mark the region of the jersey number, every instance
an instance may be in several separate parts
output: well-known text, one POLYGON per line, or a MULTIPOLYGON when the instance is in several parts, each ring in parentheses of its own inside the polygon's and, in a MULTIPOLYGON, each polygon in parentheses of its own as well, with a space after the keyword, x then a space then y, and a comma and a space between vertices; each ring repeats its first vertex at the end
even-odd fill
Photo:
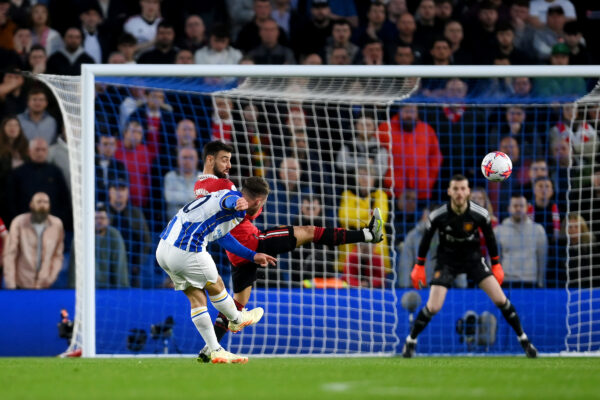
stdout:
POLYGON ((188 213, 192 211, 201 206, 210 199, 211 195, 206 195, 187 204, 183 207, 183 211, 184 213, 188 213))

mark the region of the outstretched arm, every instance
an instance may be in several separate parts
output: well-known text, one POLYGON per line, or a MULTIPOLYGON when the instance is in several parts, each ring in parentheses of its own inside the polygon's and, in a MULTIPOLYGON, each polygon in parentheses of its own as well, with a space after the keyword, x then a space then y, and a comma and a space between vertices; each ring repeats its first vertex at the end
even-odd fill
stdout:
POLYGON ((256 253, 255 251, 251 250, 240 244, 238 240, 229 233, 217 240, 218 244, 228 251, 238 256, 258 264, 262 266, 275 265, 276 263, 276 258, 263 253, 256 253))

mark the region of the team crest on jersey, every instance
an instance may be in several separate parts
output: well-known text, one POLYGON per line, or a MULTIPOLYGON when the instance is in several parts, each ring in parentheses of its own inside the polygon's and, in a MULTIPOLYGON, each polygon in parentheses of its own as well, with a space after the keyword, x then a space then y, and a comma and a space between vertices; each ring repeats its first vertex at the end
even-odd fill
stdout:
POLYGON ((441 271, 435 271, 434 273, 434 277, 435 279, 439 279, 441 275, 441 271))
POLYGON ((474 223, 471 221, 465 221, 463 224, 463 229, 466 233, 470 233, 473 231, 474 227, 474 223))

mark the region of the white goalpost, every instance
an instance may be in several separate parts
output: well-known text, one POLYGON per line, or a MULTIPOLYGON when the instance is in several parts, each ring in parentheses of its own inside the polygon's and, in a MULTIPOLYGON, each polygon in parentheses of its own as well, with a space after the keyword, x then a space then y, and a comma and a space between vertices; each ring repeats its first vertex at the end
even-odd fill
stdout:
MULTIPOLYGON (((368 115, 378 132, 391 121, 401 102, 411 103, 411 97, 418 89, 422 78, 461 79, 573 77, 600 78, 600 66, 368 66, 113 65, 83 65, 81 77, 41 75, 34 77, 48 85, 59 102, 67 134, 71 169, 76 277, 76 302, 73 338, 70 349, 81 349, 84 358, 114 353, 98 349, 100 317, 103 325, 113 312, 122 324, 116 334, 103 326, 100 330, 115 343, 116 354, 132 354, 123 349, 128 330, 148 325, 146 320, 136 315, 141 310, 125 310, 129 307, 154 307, 161 319, 186 303, 164 304, 163 288, 128 289, 128 294, 119 293, 99 292, 96 286, 96 247, 94 213, 97 196, 95 168, 98 101, 97 85, 113 85, 118 93, 129 93, 129 86, 171 92, 175 120, 191 119, 198 126, 203 125, 193 118, 205 114, 209 129, 211 116, 218 113, 215 98, 228 99, 229 119, 212 117, 220 131, 231 129, 233 148, 247 155, 240 167, 247 167, 251 175, 260 169, 272 185, 271 209, 265 208, 264 226, 270 225, 269 215, 276 215, 275 223, 288 225, 301 218, 303 199, 317 200, 323 207, 322 220, 329 226, 347 225, 350 230, 365 224, 362 218, 342 216, 340 205, 344 198, 360 191, 359 172, 364 170, 385 197, 389 215, 385 250, 372 246, 368 263, 380 262, 381 283, 359 271, 358 286, 353 286, 348 258, 360 249, 312 249, 312 253, 281 256, 286 266, 275 278, 259 278, 259 288, 251 301, 266 308, 265 326, 235 337, 228 335, 228 345, 237 351, 268 356, 395 355, 408 328, 396 291, 406 271, 400 269, 405 234, 397 229, 412 229, 421 216, 421 208, 412 211, 409 227, 406 209, 399 209, 399 179, 394 145, 391 138, 386 145, 389 186, 384 185, 385 170, 364 167, 357 156, 343 172, 336 170, 340 149, 357 147, 357 122, 368 115), (294 157, 302 161, 300 168, 311 190, 292 198, 276 189, 282 161, 294 157), (298 110, 304 120, 309 158, 298 157, 288 140, 292 114, 298 110), (201 93, 196 92, 194 78, 236 78, 240 84, 201 93), (330 278, 336 284, 323 289, 314 287, 317 278, 330 278), (268 150, 261 149, 263 135, 269 135, 268 150), (239 140, 256 134, 256 142, 239 140), (244 111, 257 113, 260 117, 246 117, 244 111), (317 272, 325 263, 331 271, 317 272), (98 300, 104 305, 101 312, 97 310, 98 300), (293 210, 282 203, 294 203, 293 210), (151 79, 162 78, 158 85, 151 79), (260 168, 245 164, 255 162, 260 168)), ((536 306, 534 312, 554 312, 566 289, 566 314, 559 314, 566 327, 536 327, 539 337, 547 331, 564 338, 564 348, 541 347, 542 352, 598 352, 600 347, 600 295, 594 279, 579 279, 566 268, 566 280, 548 291, 548 304, 536 306)), ((571 163, 567 173, 569 184, 564 237, 560 244, 566 253, 556 265, 574 265, 571 249, 587 247, 587 255, 600 257, 592 243, 573 243, 568 235, 571 213, 576 211, 588 220, 591 233, 600 225, 585 208, 596 163, 597 148, 590 154, 576 150, 570 139, 571 163)), ((459 166, 469 169, 461 154, 467 155, 476 161, 499 143, 484 138, 495 114, 503 115, 506 104, 468 104, 484 117, 475 126, 484 150, 462 137, 438 144, 445 157, 440 168, 459 172, 459 166)), ((462 341, 447 341, 440 332, 454 333, 453 321, 441 320, 421 342, 432 353, 470 352, 462 341)), ((567 124, 574 133, 583 122, 597 127, 600 105, 596 90, 573 104, 583 112, 567 124)), ((419 106, 422 118, 438 129, 435 116, 448 99, 425 104, 421 98, 413 103, 419 106)), ((440 177, 431 189, 431 197, 416 198, 419 208, 444 201, 440 177)), ((195 334, 176 316, 176 337, 195 334)), ((592 261, 578 267, 593 278, 600 268, 592 261)), ((472 289, 457 289, 453 297, 468 304, 472 289)), ((553 157, 551 146, 545 142, 545 153, 527 155, 530 160, 553 157)), ((487 305, 477 296, 472 309, 482 312, 487 305)), ((185 338, 184 349, 200 349, 195 340, 185 338)), ((499 352, 513 352, 513 344, 499 342, 499 352)), ((536 116, 536 130, 551 124, 536 116)), ((103 111, 118 110, 120 98, 103 111)), ((527 307, 525 294, 521 305, 515 301, 520 313, 527 307)), ((541 104, 516 104, 527 111, 541 104)), ((143 254, 145 264, 150 265, 152 254, 143 254)), ((465 310, 453 308, 448 312, 462 315, 465 310)), ((375 159, 369 147, 365 158, 375 159)), ((488 193, 503 189, 489 186, 488 193)), ((237 169, 235 179, 244 177, 237 169)), ((116 127, 113 136, 122 134, 116 127)), ((369 195, 373 205, 374 189, 369 195)), ((539 320, 533 316, 525 323, 539 320)), ((598 136, 591 136, 594 146, 598 136)))

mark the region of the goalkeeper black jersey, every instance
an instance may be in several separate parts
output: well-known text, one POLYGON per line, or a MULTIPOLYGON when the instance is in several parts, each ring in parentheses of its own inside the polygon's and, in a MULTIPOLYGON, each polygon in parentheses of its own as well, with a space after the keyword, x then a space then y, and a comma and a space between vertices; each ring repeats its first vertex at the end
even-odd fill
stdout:
POLYGON ((480 262, 481 257, 479 228, 483 233, 490 257, 494 258, 498 255, 498 251, 495 236, 492 229, 490 216, 487 210, 470 201, 466 210, 463 214, 459 215, 452 210, 450 202, 431 212, 427 221, 426 230, 419 246, 418 257, 425 258, 429 248, 431 240, 437 229, 439 236, 439 243, 437 251, 438 263, 451 264, 451 265, 475 262, 480 262))

